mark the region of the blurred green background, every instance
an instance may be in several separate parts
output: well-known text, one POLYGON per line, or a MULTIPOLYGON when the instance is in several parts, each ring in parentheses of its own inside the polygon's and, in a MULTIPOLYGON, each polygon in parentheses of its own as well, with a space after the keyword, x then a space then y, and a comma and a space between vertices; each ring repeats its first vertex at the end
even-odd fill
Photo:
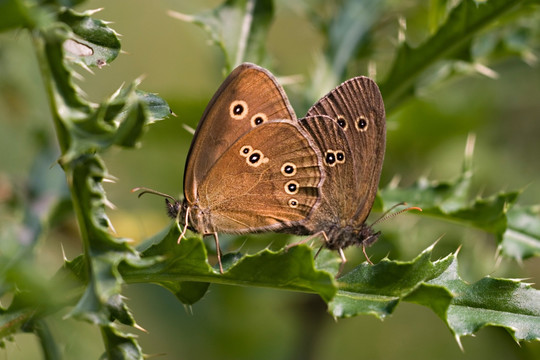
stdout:
MULTIPOLYGON (((324 304, 316 296, 265 289, 213 285, 204 299, 190 308, 185 308, 166 290, 154 285, 134 285, 126 288, 125 294, 137 321, 148 333, 135 330, 145 354, 161 354, 158 359, 319 359, 342 358, 391 359, 433 358, 446 359, 540 359, 540 343, 517 345, 503 329, 489 328, 462 340, 466 351, 462 353, 444 323, 426 308, 406 303, 400 304, 395 314, 383 322, 367 316, 335 321, 326 313, 324 304)), ((170 9, 190 15, 220 5, 218 0, 191 1, 95 0, 84 4, 85 9, 104 8, 96 17, 114 22, 111 26, 122 35, 123 54, 114 62, 79 83, 90 99, 97 102, 125 83, 144 75, 143 90, 157 93, 166 100, 177 115, 150 126, 139 150, 112 149, 104 158, 110 173, 117 178, 116 183, 106 185, 108 198, 117 207, 107 212, 119 236, 141 241, 169 224, 161 199, 146 197, 139 199, 129 192, 132 187, 146 186, 177 196, 181 194, 184 163, 191 136, 181 125, 196 126, 206 104, 223 79, 223 58, 218 49, 209 45, 206 33, 196 26, 173 19, 165 13, 170 9)), ((491 66, 499 75, 498 80, 482 76, 457 77, 432 88, 388 114, 387 150, 381 183, 383 188, 397 175, 405 187, 423 175, 442 180, 455 178, 461 169, 466 140, 469 133, 476 134, 474 194, 488 195, 502 190, 525 189, 519 204, 540 204, 540 69, 516 58, 497 61, 491 66)), ((46 184, 61 185, 64 174, 51 157, 46 178, 32 178, 31 170, 38 160, 43 162, 44 144, 56 144, 43 86, 29 36, 24 30, 0 34, 0 202, 18 189, 46 184)), ((469 282, 489 274, 504 277, 528 277, 532 283, 540 280, 540 261, 537 257, 518 264, 509 260, 496 261, 496 244, 491 236, 482 232, 408 214, 381 224, 383 235, 372 251, 379 258, 389 252, 391 258, 410 259, 443 235, 435 251, 436 256, 444 256, 460 247, 461 275, 469 282)), ((277 1, 275 18, 268 41, 271 69, 275 74, 311 76, 324 41, 305 10, 306 6, 320 6, 321 2, 277 1)), ((103 350, 100 335, 96 327, 72 320, 63 320, 61 313, 54 316, 50 326, 70 359, 97 359, 103 350)), ((62 263, 61 243, 69 259, 81 253, 75 219, 67 219, 61 228, 54 229, 39 249, 44 273, 53 274, 62 263)), ((413 44, 420 43, 428 25, 425 17, 428 1, 387 1, 385 13, 387 23, 397 23, 398 14, 407 17, 408 33, 413 44)), ((40 357, 38 344, 32 335, 18 335, 0 354, 0 359, 31 359, 40 357)), ((224 250, 257 251, 275 240, 268 236, 223 237, 224 250)), ((381 58, 390 57, 397 31, 389 25, 386 37, 381 37, 381 58)), ((299 117, 307 110, 296 90, 302 87, 286 87, 299 117)), ((352 249, 348 256, 352 264, 362 261, 358 250, 352 249)), ((322 95, 331 89, 314 89, 322 95)))

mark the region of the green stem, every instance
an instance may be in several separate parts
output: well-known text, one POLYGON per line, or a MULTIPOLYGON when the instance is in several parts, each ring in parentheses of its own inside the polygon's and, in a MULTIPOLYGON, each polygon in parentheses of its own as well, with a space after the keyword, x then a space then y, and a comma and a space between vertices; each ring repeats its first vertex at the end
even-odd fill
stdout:
POLYGON ((49 62, 46 49, 47 45, 42 33, 36 30, 32 32, 32 37, 37 58, 38 58, 38 63, 40 67, 42 78, 49 102, 52 118, 59 146, 62 154, 65 154, 69 146, 69 137, 67 129, 65 128, 61 118, 58 114, 59 114, 57 103, 55 100, 54 79, 49 62))
POLYGON ((43 351, 44 359, 49 360, 53 360, 62 359, 61 353, 56 343, 48 326, 44 320, 37 320, 33 325, 33 330, 39 339, 42 350, 43 351))

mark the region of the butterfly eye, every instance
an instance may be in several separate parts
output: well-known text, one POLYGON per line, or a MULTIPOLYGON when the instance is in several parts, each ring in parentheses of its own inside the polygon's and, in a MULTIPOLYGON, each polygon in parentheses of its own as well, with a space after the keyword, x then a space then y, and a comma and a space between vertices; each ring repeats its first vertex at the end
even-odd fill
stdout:
POLYGON ((362 115, 357 119, 355 124, 358 131, 366 131, 368 127, 368 122, 365 116, 362 115))
POLYGON ((247 144, 240 149, 240 155, 244 157, 248 157, 253 151, 253 148, 247 144))
POLYGON ((242 120, 247 115, 248 111, 248 106, 246 102, 241 100, 236 100, 231 103, 230 108, 230 117, 236 120, 242 120))
POLYGON ((267 116, 263 113, 258 113, 252 117, 251 120, 251 126, 254 127, 263 123, 267 121, 268 120, 267 116))
POLYGON ((292 180, 288 182, 287 182, 284 187, 286 193, 293 195, 297 193, 299 190, 299 183, 293 180, 292 180))
POLYGON ((297 208, 299 204, 297 200, 293 198, 289 199, 288 203, 291 208, 297 208))
POLYGON ((345 130, 348 128, 348 125, 346 120, 344 116, 340 115, 338 115, 337 118, 337 122, 339 126, 345 130))
POLYGON ((293 176, 296 174, 297 168, 295 164, 291 162, 287 162, 282 165, 281 170, 282 175, 286 176, 288 177, 293 176))
POLYGON ((334 151, 332 150, 327 150, 326 152, 324 161, 326 165, 330 166, 334 166, 337 159, 336 160, 336 155, 334 151))

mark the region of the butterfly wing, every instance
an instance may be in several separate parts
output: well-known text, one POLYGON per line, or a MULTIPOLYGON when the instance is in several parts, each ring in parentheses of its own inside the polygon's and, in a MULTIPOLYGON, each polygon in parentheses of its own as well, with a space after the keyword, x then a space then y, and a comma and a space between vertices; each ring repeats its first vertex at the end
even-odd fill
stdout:
POLYGON ((332 117, 319 115, 304 118, 299 120, 301 125, 311 136, 321 153, 321 158, 325 174, 325 180, 321 189, 321 201, 319 206, 310 216, 310 220, 306 225, 310 233, 316 233, 322 230, 328 233, 329 224, 341 224, 342 220, 351 218, 355 213, 359 205, 353 193, 356 179, 360 176, 360 169, 354 164, 355 160, 344 131, 332 117))
POLYGON ((187 201, 192 204, 196 199, 197 188, 204 177, 206 177, 219 157, 246 132, 267 121, 277 119, 286 119, 297 120, 284 91, 270 72, 253 64, 245 63, 236 68, 226 79, 217 91, 207 106, 197 128, 188 154, 184 176, 184 194, 187 201))
POLYGON ((304 220, 318 205, 320 197, 320 187, 324 180, 324 172, 321 166, 320 154, 309 135, 295 122, 288 120, 281 120, 264 123, 245 134, 227 149, 210 170, 198 188, 199 209, 212 218, 202 222, 211 228, 203 229, 203 233, 210 233, 214 231, 233 233, 278 230, 304 220))
MULTIPOLYGON (((334 146, 333 141, 338 141, 332 136, 343 136, 351 151, 352 159, 346 166, 346 174, 352 174, 352 178, 347 178, 340 183, 329 181, 325 184, 324 192, 339 193, 339 199, 346 199, 346 203, 354 205, 354 209, 338 202, 329 203, 328 206, 344 206, 341 216, 355 224, 362 224, 369 214, 376 194, 381 173, 384 156, 386 135, 385 111, 381 94, 375 82, 366 77, 356 77, 345 82, 330 92, 310 108, 306 116, 308 118, 320 115, 332 117, 342 130, 342 135, 334 131, 324 122, 320 125, 321 121, 314 120, 320 127, 319 131, 329 131, 330 144, 328 143, 327 136, 323 134, 317 135, 311 127, 305 127, 316 140, 323 154, 325 147, 334 146), (354 169, 349 169, 352 164, 354 169)), ((302 124, 311 124, 308 120, 302 124)), ((333 177, 332 172, 332 168, 329 175, 333 177)))

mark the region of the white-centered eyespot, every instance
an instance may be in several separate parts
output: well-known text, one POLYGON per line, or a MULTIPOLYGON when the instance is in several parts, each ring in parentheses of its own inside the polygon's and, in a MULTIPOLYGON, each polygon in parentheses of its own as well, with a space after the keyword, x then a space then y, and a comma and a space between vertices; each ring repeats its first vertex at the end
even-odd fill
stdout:
POLYGON ((324 161, 325 165, 333 167, 336 164, 337 160, 336 153, 334 150, 328 149, 325 153, 324 157, 324 161))
POLYGON ((253 116, 252 116, 250 121, 252 127, 256 127, 256 126, 260 125, 265 122, 268 121, 268 117, 263 113, 258 113, 253 116))
POLYGON ((245 145, 241 147, 240 151, 240 155, 244 157, 248 157, 253 151, 253 148, 249 145, 245 145))
POLYGON ((292 208, 296 208, 300 205, 299 204, 298 200, 297 200, 293 198, 291 198, 290 200, 289 198, 288 205, 292 208))
POLYGON ((231 103, 230 108, 230 117, 236 120, 241 120, 245 118, 247 116, 248 112, 248 106, 246 102, 242 100, 236 100, 231 103))
POLYGON ((290 177, 295 175, 297 171, 297 168, 295 164, 291 162, 286 162, 282 165, 281 170, 282 175, 287 176, 285 177, 290 177))
POLYGON ((256 167, 260 166, 262 164, 266 163, 270 160, 269 159, 263 155, 263 153, 259 150, 254 150, 247 156, 246 160, 247 164, 251 166, 256 167))
POLYGON ((348 122, 343 115, 338 115, 336 119, 336 121, 338 124, 343 130, 347 130, 348 126, 348 122))
POLYGON ((299 189, 299 183, 296 181, 292 180, 288 182, 287 182, 284 187, 286 193, 292 195, 298 193, 299 189))
POLYGON ((369 123, 367 118, 363 115, 362 115, 358 117, 355 122, 355 126, 357 130, 363 132, 367 130, 369 126, 369 123))
POLYGON ((340 164, 345 163, 345 155, 343 151, 342 150, 338 150, 334 152, 336 153, 335 154, 336 162, 340 164))

